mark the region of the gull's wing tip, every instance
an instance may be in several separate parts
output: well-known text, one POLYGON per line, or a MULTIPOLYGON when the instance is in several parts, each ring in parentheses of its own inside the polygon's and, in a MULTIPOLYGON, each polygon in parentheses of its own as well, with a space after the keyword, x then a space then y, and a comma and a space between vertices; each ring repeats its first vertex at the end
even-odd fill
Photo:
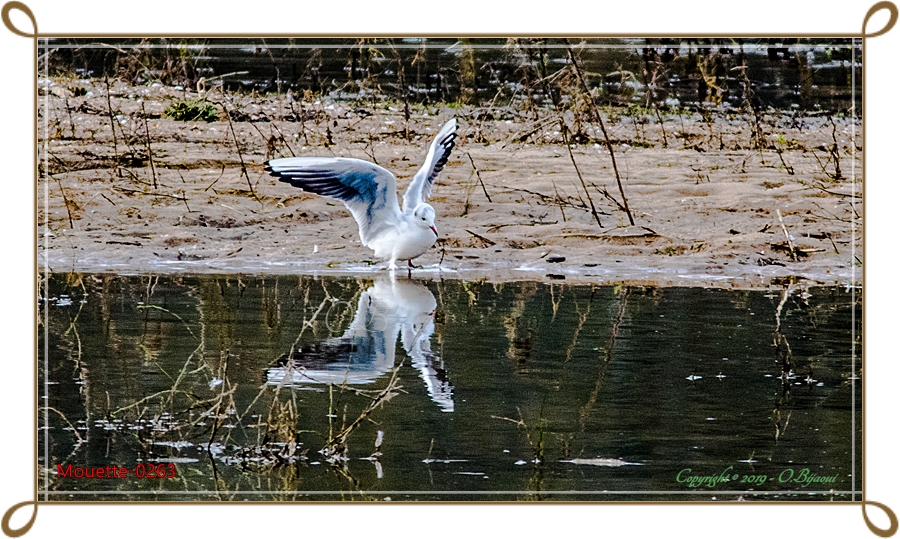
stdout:
POLYGON ((443 126, 442 131, 451 132, 455 134, 458 129, 458 125, 457 118, 453 117, 443 126))

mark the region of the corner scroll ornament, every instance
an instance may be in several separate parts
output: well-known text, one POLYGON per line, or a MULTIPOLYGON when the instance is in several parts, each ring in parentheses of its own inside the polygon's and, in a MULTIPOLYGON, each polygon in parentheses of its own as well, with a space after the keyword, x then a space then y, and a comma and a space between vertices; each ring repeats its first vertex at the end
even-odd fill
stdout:
MULTIPOLYGON (((4 24, 8 30, 17 35, 37 41, 39 36, 35 17, 32 11, 23 3, 16 1, 12 1, 3 5, 0 15, 4 24), (31 31, 26 31, 19 28, 14 25, 10 16, 13 10, 17 10, 25 14, 32 23, 32 27, 31 31)), ((4 534, 10 537, 18 537, 23 535, 29 531, 34 523, 37 515, 38 505, 36 492, 35 499, 16 504, 9 508, 3 515, 0 525, 4 534), (13 529, 10 524, 14 513, 19 509, 29 505, 33 506, 31 518, 24 525, 19 528, 13 529)))
MULTIPOLYGON (((17 1, 10 1, 2 6, 2 21, 9 31, 20 36, 36 40, 40 37, 35 16, 31 10, 24 3, 17 1), (14 25, 10 16, 14 10, 24 13, 32 24, 31 30, 23 30, 14 25)), ((895 4, 889 1, 882 1, 873 5, 868 11, 863 22, 861 37, 864 43, 867 38, 874 38, 885 34, 894 27, 898 19, 898 9, 895 4), (869 30, 868 26, 871 18, 877 13, 886 9, 889 13, 889 20, 885 26, 877 30, 869 30)), ((880 537, 892 537, 898 530, 898 520, 896 514, 887 506, 881 503, 864 499, 861 503, 864 521, 872 533, 880 537), (884 512, 888 519, 889 523, 887 528, 881 528, 875 525, 869 518, 867 511, 870 507, 875 507, 884 512)), ((39 503, 36 499, 16 504, 9 508, 3 515, 1 524, 3 533, 10 537, 20 537, 30 530, 36 519, 39 503), (14 529, 10 526, 13 515, 20 509, 29 505, 33 507, 30 519, 21 527, 14 529)))
MULTIPOLYGON (((892 29, 895 25, 898 19, 898 9, 896 5, 889 1, 882 1, 873 5, 868 11, 863 21, 862 32, 863 47, 865 50, 865 40, 883 35, 892 29), (889 13, 889 19, 886 25, 882 29, 870 31, 868 27, 870 19, 880 10, 887 10, 889 13)), ((865 499, 865 489, 861 506, 865 523, 872 533, 880 537, 892 537, 898 530, 898 520, 896 514, 887 506, 881 503, 865 499), (887 528, 880 528, 873 523, 869 518, 867 511, 870 506, 875 507, 883 511, 888 518, 889 524, 887 528)))
POLYGON ((2 11, 2 19, 5 26, 13 33, 23 37, 36 39, 39 36, 35 17, 32 11, 23 3, 16 1, 10 1, 3 6, 2 11), (33 28, 32 32, 23 31, 14 25, 9 15, 14 9, 22 12, 31 20, 33 28))
POLYGON ((38 505, 38 501, 26 501, 14 505, 5 512, 2 518, 2 530, 4 534, 10 537, 18 537, 23 535, 28 532, 34 523, 37 515, 38 505), (28 505, 33 505, 33 511, 30 519, 22 527, 15 529, 11 528, 10 522, 14 513, 19 509, 28 505))

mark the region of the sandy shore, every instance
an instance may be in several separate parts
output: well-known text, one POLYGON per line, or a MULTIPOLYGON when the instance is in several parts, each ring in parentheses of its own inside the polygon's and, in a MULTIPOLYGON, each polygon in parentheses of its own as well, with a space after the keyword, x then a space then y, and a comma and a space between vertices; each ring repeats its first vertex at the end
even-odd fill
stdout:
POLYGON ((402 191, 420 165, 432 136, 449 117, 456 116, 461 124, 457 148, 436 184, 431 201, 438 213, 439 243, 419 259, 416 274, 471 279, 545 279, 581 282, 763 287, 793 276, 824 284, 861 284, 861 128, 849 119, 770 112, 763 117, 764 148, 753 148, 750 116, 723 113, 667 112, 661 126, 652 112, 630 115, 611 108, 605 118, 634 225, 623 210, 609 154, 599 130, 566 117, 570 129, 587 136, 566 150, 557 119, 549 112, 537 117, 507 109, 416 105, 407 124, 400 104, 289 100, 284 96, 206 96, 230 112, 232 120, 183 122, 164 117, 165 107, 186 93, 173 88, 114 85, 108 102, 105 86, 86 81, 56 80, 50 82, 47 145, 40 148, 42 176, 38 186, 38 254, 40 266, 55 272, 176 273, 287 273, 352 274, 383 271, 384 265, 359 243, 356 224, 340 202, 301 192, 265 174, 263 164, 269 158, 296 155, 345 156, 373 160, 396 173, 402 191), (575 165, 589 188, 586 194, 575 165))

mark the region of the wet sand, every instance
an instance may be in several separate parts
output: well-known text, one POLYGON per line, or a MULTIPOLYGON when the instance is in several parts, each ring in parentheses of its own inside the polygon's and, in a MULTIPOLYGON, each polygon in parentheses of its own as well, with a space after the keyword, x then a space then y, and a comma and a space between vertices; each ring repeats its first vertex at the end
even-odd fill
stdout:
POLYGON ((407 123, 401 103, 291 101, 285 96, 223 95, 216 89, 206 96, 229 110, 233 120, 178 122, 162 114, 173 99, 199 96, 173 88, 114 85, 108 104, 105 86, 87 81, 53 80, 49 102, 49 150, 40 147, 41 164, 52 176, 38 185, 38 263, 53 272, 315 274, 367 274, 384 271, 386 265, 360 244, 356 224, 341 202, 299 191, 263 172, 266 159, 289 156, 342 156, 373 160, 396 174, 401 194, 420 165, 433 134, 453 115, 461 122, 457 147, 436 183, 430 202, 437 211, 438 244, 418 259, 414 276, 502 280, 538 279, 582 282, 762 288, 795 277, 819 284, 860 285, 862 256, 861 141, 858 120, 770 111, 763 116, 763 149, 754 148, 752 115, 730 113, 664 112, 661 126, 652 111, 628 115, 624 109, 603 109, 634 226, 624 211, 611 160, 599 129, 568 115, 569 136, 583 134, 567 151, 554 112, 532 114, 507 108, 414 105, 407 123))

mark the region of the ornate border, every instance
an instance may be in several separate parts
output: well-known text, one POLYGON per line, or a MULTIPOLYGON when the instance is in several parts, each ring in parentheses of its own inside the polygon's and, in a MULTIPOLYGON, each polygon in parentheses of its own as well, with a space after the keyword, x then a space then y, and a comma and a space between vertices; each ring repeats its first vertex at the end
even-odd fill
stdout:
MULTIPOLYGON (((34 70, 32 77, 35 115, 37 110, 37 73, 38 39, 52 37, 88 37, 88 34, 43 34, 39 32, 36 18, 28 6, 18 1, 9 1, 2 8, 2 20, 7 29, 14 34, 33 41, 33 62, 34 70), (32 28, 23 30, 13 24, 11 17, 13 11, 21 12, 32 22, 32 28)), ((865 60, 866 40, 880 36, 890 31, 898 21, 898 8, 891 1, 882 1, 873 5, 865 15, 860 33, 833 33, 815 37, 860 38, 863 44, 863 78, 865 79, 866 64, 865 60), (887 10, 890 18, 885 26, 876 30, 869 30, 869 20, 881 10, 887 10)), ((15 504, 6 511, 2 518, 2 530, 8 537, 18 537, 28 532, 35 523, 39 506, 65 504, 70 502, 38 501, 37 482, 35 477, 33 499, 15 504), (21 507, 32 506, 31 518, 23 525, 15 530, 10 525, 13 516, 21 507)), ((896 514, 885 504, 866 499, 865 477, 862 484, 863 500, 856 502, 841 502, 842 505, 860 505, 864 520, 871 532, 880 537, 891 537, 898 531, 898 520, 896 514), (888 528, 880 528, 871 521, 867 512, 870 507, 880 508, 889 520, 888 528)), ((191 37, 261 37, 258 35, 232 34, 191 34, 191 37)), ((33 275, 37 276, 37 237, 33 241, 33 255, 31 261, 33 275)), ((138 37, 183 37, 183 34, 142 34, 138 37)), ((118 34, 101 35, 93 33, 89 37, 136 37, 132 35, 118 34)), ((595 37, 630 37, 634 34, 612 34, 604 33, 595 37)), ((287 34, 266 34, 262 37, 295 37, 287 34)), ((34 123, 33 140, 38 141, 37 121, 34 123)), ((671 34, 648 34, 641 37, 667 37, 671 34)), ((35 437, 38 423, 37 412, 35 407, 34 419, 35 437)), ((37 278, 32 287, 33 297, 37 296, 37 278)), ((702 37, 719 37, 725 34, 712 34, 702 34, 702 37)), ((367 34, 372 37, 391 36, 395 34, 367 34)), ((36 222, 37 206, 35 202, 32 222, 36 222)), ((863 433, 863 450, 865 453, 865 427, 863 433)), ((764 37, 778 37, 783 34, 769 34, 764 37)), ((426 37, 437 37, 441 34, 430 34, 426 37)), ((683 502, 701 505, 705 502, 683 502)), ((863 140, 865 140, 865 121, 863 127, 863 140)), ((35 190, 37 183, 37 173, 35 168, 35 190)), ((36 469, 38 463, 34 462, 31 469, 36 469)), ((862 418, 865 426, 865 406, 862 418)), ((36 366, 33 381, 37 380, 36 366)), ((563 34, 552 34, 552 37, 559 37, 563 34)), ((692 33, 680 36, 689 38, 692 33)), ((865 476, 865 462, 862 470, 865 476)), ((868 88, 864 85, 864 94, 868 88)), ((865 265, 863 272, 865 282, 865 265)), ((128 502, 138 504, 142 502, 128 502)))

